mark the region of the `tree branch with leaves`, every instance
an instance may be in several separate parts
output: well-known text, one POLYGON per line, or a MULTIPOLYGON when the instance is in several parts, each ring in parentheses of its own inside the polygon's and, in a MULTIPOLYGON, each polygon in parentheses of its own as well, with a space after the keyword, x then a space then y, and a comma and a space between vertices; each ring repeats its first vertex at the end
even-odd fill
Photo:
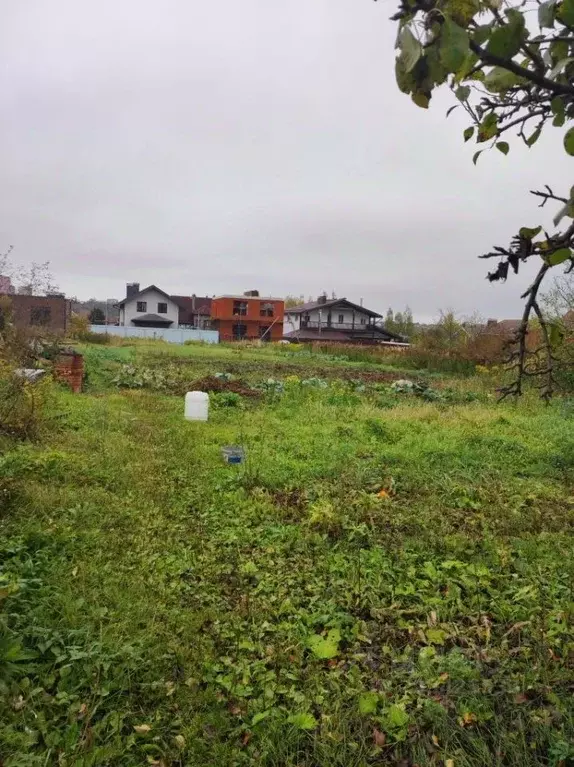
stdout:
MULTIPOLYGON (((480 147, 472 157, 475 165, 485 148, 495 148, 506 156, 511 148, 507 138, 513 134, 529 147, 533 146, 549 123, 558 128, 564 128, 561 139, 567 155, 574 156, 574 128, 567 125, 574 117, 574 0, 523 1, 481 0, 402 0, 393 18, 399 25, 395 71, 398 85, 419 107, 428 108, 434 89, 441 86, 450 87, 457 102, 446 114, 459 107, 465 111, 470 123, 463 133, 464 141, 475 140, 480 147)), ((524 262, 533 258, 539 265, 537 275, 524 295, 525 305, 522 321, 508 360, 516 371, 515 381, 502 392, 503 396, 522 394, 524 380, 531 372, 527 336, 531 319, 536 318, 542 335, 545 364, 538 366, 543 396, 550 397, 554 389, 553 367, 556 336, 553 325, 545 321, 538 302, 538 291, 550 269, 564 263, 570 270, 574 265, 574 224, 563 225, 563 219, 574 219, 574 186, 567 194, 557 195, 547 186, 545 191, 532 191, 545 204, 550 200, 561 204, 554 221, 555 231, 542 233, 542 226, 522 227, 507 247, 496 246, 481 257, 499 259, 496 268, 487 275, 490 281, 506 280, 510 270, 516 274, 524 262)))

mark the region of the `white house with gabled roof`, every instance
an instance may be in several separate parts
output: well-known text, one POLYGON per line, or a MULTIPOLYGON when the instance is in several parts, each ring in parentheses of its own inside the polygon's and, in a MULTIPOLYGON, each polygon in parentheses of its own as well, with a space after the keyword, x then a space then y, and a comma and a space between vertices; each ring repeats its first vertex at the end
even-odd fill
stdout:
POLYGON ((179 328, 179 305, 166 293, 155 285, 151 285, 141 291, 138 283, 128 283, 127 288, 127 294, 125 299, 119 303, 120 315, 119 322, 120 326, 168 328, 179 328))

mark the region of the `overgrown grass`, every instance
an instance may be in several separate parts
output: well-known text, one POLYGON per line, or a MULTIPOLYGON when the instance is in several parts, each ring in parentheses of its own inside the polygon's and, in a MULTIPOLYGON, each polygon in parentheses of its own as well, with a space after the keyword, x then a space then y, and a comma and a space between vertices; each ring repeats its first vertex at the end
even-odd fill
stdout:
MULTIPOLYGON (((208 423, 185 423, 181 397, 145 390, 121 390, 111 383, 122 363, 177 365, 180 350, 163 358, 124 347, 88 348, 88 392, 77 397, 61 390, 53 408, 59 427, 44 444, 20 445, 1 456, 0 475, 13 477, 1 517, 2 615, 0 646, 0 755, 5 765, 249 765, 311 767, 387 764, 406 765, 567 765, 574 759, 572 590, 574 567, 572 482, 574 478, 573 413, 568 403, 495 405, 485 397, 482 380, 437 383, 465 393, 474 385, 480 400, 461 405, 456 397, 435 403, 390 392, 386 383, 363 387, 334 380, 327 386, 304 386, 291 378, 282 389, 269 385, 258 400, 216 400, 208 423), (222 463, 221 446, 242 444, 248 459, 238 467, 222 463)), ((193 376, 219 372, 236 357, 226 351, 185 348, 193 376)), ((259 382, 268 378, 270 360, 259 357, 259 382)), ((242 372, 252 384, 258 383, 257 365, 242 372)), ((327 369, 311 357, 306 364, 311 373, 327 369)), ((347 379, 348 365, 333 363, 347 379)))

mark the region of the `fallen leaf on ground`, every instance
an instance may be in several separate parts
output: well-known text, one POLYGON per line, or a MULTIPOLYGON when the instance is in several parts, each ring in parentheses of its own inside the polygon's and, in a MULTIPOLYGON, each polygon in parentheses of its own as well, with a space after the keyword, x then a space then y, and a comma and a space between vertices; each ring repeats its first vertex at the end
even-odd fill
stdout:
POLYGON ((386 734, 382 732, 375 728, 373 730, 373 739, 376 746, 381 747, 385 746, 386 740, 386 734))
POLYGON ((180 734, 176 735, 174 739, 176 744, 178 748, 183 749, 185 747, 186 743, 185 738, 180 734))
POLYGON ((146 734, 151 730, 151 726, 147 724, 141 724, 143 725, 138 725, 134 726, 134 729, 136 733, 141 734, 146 734))
POLYGON ((384 499, 388 498, 390 497, 388 491, 384 489, 381 489, 377 494, 378 497, 384 499))

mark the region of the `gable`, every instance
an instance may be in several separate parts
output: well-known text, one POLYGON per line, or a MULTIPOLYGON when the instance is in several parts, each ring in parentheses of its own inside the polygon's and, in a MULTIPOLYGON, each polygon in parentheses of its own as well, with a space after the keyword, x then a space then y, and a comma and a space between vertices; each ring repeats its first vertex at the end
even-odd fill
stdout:
POLYGON ((121 307, 136 301, 141 300, 146 300, 146 294, 155 294, 161 296, 173 305, 176 305, 170 296, 164 291, 154 285, 150 285, 136 294, 125 298, 117 305, 121 307))

